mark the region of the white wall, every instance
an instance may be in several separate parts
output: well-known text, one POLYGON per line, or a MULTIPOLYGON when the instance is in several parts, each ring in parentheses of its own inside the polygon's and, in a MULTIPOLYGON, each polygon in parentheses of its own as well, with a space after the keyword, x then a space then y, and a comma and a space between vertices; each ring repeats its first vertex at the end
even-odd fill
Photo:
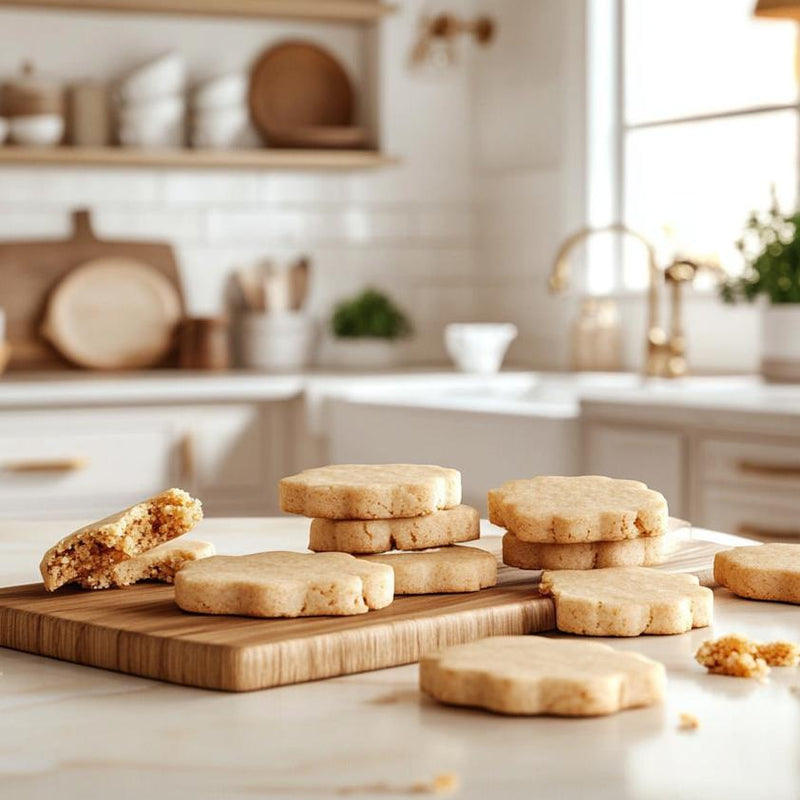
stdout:
MULTIPOLYGON (((286 258, 308 251, 316 264, 312 308, 325 318, 333 301, 370 283, 388 290, 411 313, 419 333, 406 352, 413 361, 442 360, 441 327, 447 321, 472 317, 474 302, 469 70, 466 61, 438 75, 410 73, 405 66, 424 0, 403 0, 400 12, 389 17, 380 30, 378 75, 383 148, 402 159, 402 166, 373 172, 325 174, 302 173, 46 168, 0 168, 0 238, 23 239, 67 234, 69 209, 90 206, 101 235, 168 239, 175 243, 186 286, 190 311, 201 314, 219 310, 225 278, 233 267, 266 256, 286 258)), ((24 59, 33 59, 40 71, 67 81, 80 78, 109 79, 152 55, 173 47, 184 54, 196 79, 244 67, 269 43, 294 35, 322 42, 340 57, 365 93, 369 54, 368 40, 358 26, 90 13, 66 13, 1 10, 0 78, 12 75, 24 59)))

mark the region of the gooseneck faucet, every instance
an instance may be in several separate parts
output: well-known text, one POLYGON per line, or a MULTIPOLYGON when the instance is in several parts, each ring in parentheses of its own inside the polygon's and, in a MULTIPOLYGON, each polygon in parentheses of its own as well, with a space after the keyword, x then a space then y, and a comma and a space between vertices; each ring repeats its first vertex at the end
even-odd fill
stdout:
POLYGON ((647 238, 623 224, 615 223, 610 225, 595 228, 587 227, 577 231, 565 239, 558 250, 548 282, 550 292, 561 293, 569 286, 569 257, 576 246, 595 234, 608 233, 618 233, 632 237, 643 244, 647 252, 648 272, 648 310, 645 361, 645 375, 672 378, 684 376, 688 370, 686 358, 686 341, 682 321, 681 284, 692 281, 698 268, 697 263, 684 259, 676 260, 663 272, 659 267, 654 246, 647 238), (664 278, 672 284, 672 308, 670 332, 669 337, 660 323, 660 287, 664 278))

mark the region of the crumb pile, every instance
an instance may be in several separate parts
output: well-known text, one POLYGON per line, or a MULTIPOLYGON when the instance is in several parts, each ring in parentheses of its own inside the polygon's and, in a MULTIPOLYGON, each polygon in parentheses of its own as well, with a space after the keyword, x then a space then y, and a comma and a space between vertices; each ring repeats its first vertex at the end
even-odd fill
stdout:
POLYGON ((800 660, 800 646, 794 643, 783 641, 760 644, 752 641, 740 634, 731 634, 715 640, 709 640, 703 643, 695 655, 696 661, 712 673, 761 680, 765 680, 772 666, 796 666, 800 660))

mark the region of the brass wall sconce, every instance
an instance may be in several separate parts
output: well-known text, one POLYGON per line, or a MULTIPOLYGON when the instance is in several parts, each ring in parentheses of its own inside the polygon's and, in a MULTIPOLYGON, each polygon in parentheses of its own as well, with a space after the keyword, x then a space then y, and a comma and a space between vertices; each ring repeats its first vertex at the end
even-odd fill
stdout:
POLYGON ((412 66, 420 66, 433 58, 442 51, 448 64, 456 64, 458 59, 455 43, 462 36, 472 37, 477 44, 487 47, 493 40, 496 33, 496 25, 493 19, 487 16, 479 16, 472 19, 465 19, 449 13, 443 13, 433 16, 426 16, 421 19, 419 36, 411 51, 410 62, 412 66))

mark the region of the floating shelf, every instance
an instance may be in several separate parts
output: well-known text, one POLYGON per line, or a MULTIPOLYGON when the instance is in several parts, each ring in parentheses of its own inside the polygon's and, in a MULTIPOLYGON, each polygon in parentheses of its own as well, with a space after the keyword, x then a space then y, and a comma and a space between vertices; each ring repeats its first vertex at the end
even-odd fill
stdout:
POLYGON ((351 170, 375 168, 399 162, 396 158, 372 150, 295 150, 285 149, 217 150, 185 149, 155 150, 115 147, 29 147, 9 145, 0 147, 0 167, 10 165, 150 167, 183 168, 221 168, 232 169, 243 168, 273 170, 351 170))
POLYGON ((311 20, 372 23, 395 9, 391 6, 377 0, 0 0, 0 7, 39 8, 58 10, 147 13, 258 18, 287 18, 311 20))

